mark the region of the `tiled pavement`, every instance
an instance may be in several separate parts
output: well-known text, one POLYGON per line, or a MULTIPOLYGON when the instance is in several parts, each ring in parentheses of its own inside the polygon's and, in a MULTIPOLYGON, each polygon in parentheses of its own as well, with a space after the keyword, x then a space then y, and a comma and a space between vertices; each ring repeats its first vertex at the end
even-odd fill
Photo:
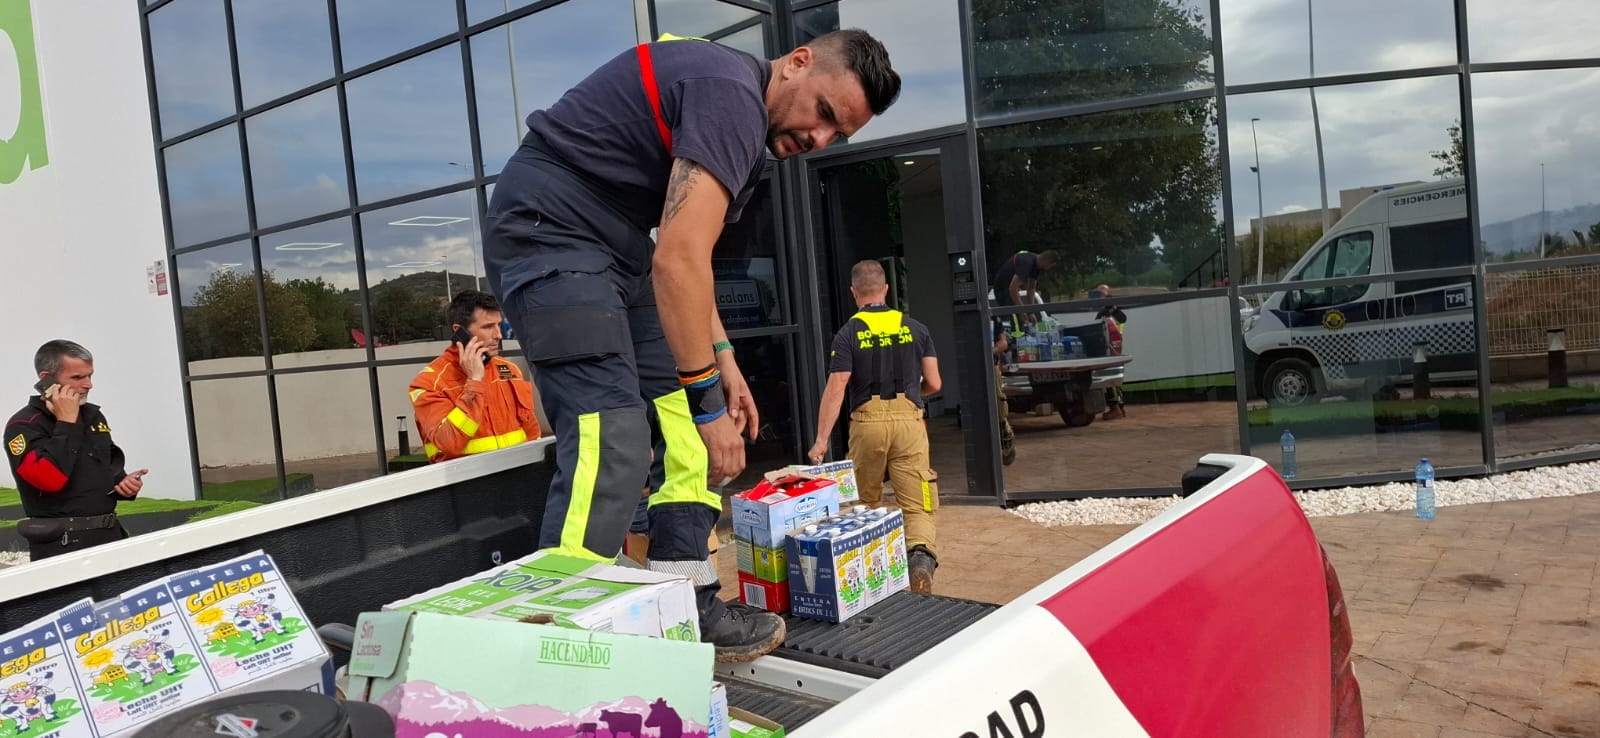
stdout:
MULTIPOLYGON (((1349 606, 1370 738, 1600 737, 1600 493, 1585 496, 1440 508, 1437 519, 1425 523, 1406 513, 1370 513, 1312 520, 1339 573, 1349 606)), ((941 561, 935 589, 944 595, 1005 603, 1133 528, 1125 525, 1046 529, 993 507, 949 504, 940 511, 941 561)), ((727 592, 734 591, 732 550, 718 557, 727 592)))

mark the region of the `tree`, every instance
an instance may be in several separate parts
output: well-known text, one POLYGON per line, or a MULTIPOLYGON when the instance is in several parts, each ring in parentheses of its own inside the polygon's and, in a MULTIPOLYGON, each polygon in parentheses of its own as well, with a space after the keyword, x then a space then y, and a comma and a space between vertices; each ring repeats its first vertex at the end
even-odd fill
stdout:
MULTIPOLYGON (((1284 272, 1309 251, 1321 236, 1322 231, 1319 225, 1279 224, 1268 223, 1262 241, 1264 256, 1264 273, 1270 281, 1274 274, 1282 278, 1284 272)), ((1249 234, 1238 239, 1241 256, 1242 273, 1252 275, 1256 272, 1257 249, 1257 239, 1254 227, 1249 234)))
POLYGON ((313 337, 304 350, 323 350, 349 347, 353 345, 350 329, 360 327, 360 312, 342 292, 319 276, 314 279, 291 279, 284 286, 299 294, 307 307, 314 327, 313 337))
POLYGON ((435 328, 441 328, 445 319, 444 300, 414 288, 422 281, 406 278, 384 281, 371 288, 371 302, 372 322, 375 335, 393 343, 418 340, 433 340, 444 337, 436 334, 435 328))
MULTIPOLYGON (((213 273, 209 282, 196 292, 193 306, 184 311, 186 355, 190 361, 235 356, 259 356, 263 354, 255 281, 253 273, 222 270, 213 273)), ((305 350, 315 336, 316 328, 304 299, 299 293, 279 283, 270 271, 261 276, 268 321, 268 339, 274 353, 287 353, 305 350)))
MULTIPOLYGON (((1040 278, 1041 288, 1054 299, 1068 299, 1085 287, 1085 277, 1111 269, 1130 276, 1151 271, 1160 261, 1185 274, 1227 244, 1215 227, 1220 181, 1214 103, 1204 99, 1082 116, 1016 124, 980 131, 980 166, 987 242, 997 262, 1016 250, 1059 250, 1062 264, 1040 278), (1158 253, 1153 245, 1158 238, 1166 248, 1158 253)), ((1182 8, 1170 0, 973 0, 979 109, 984 114, 1185 89, 1211 83, 1209 25, 1201 12, 1182 8)))
POLYGON ((1429 154, 1441 164, 1434 170, 1433 174, 1441 179, 1462 178, 1466 176, 1466 152, 1460 123, 1457 121, 1446 129, 1450 144, 1448 150, 1434 151, 1429 154))

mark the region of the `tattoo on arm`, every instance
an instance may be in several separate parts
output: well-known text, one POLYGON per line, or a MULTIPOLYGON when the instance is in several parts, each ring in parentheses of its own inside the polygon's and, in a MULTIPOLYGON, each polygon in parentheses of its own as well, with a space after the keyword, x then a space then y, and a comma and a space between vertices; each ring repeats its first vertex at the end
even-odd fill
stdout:
POLYGON ((689 192, 698 181, 703 170, 699 165, 688 159, 679 158, 674 160, 669 179, 661 224, 664 228, 681 210, 687 201, 689 192))

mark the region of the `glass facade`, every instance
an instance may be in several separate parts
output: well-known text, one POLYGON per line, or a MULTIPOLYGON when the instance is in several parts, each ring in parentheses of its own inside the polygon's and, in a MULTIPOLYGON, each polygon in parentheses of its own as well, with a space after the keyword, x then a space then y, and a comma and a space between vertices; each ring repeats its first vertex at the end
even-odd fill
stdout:
POLYGON ((750 475, 796 460, 813 438, 829 338, 854 307, 841 277, 863 257, 886 264, 896 305, 931 326, 945 384, 927 407, 943 491, 1007 499, 1170 492, 1200 454, 1249 452, 1282 467, 1292 437, 1298 486, 1405 478, 1421 456, 1450 476, 1600 456, 1600 191, 1590 102, 1600 96, 1600 65, 1591 49, 1600 13, 1586 4, 1425 0, 1397 5, 1370 0, 1098 0, 167 0, 142 4, 174 288, 202 492, 211 497, 293 496, 385 473, 413 425, 405 385, 448 344, 445 305, 453 292, 484 285, 479 220, 500 169, 526 132, 524 118, 632 44, 664 33, 705 38, 769 58, 836 28, 865 27, 884 41, 905 84, 899 102, 845 145, 770 166, 743 220, 726 228, 713 253, 717 305, 762 413, 750 475), (1079 347, 1090 370, 1027 366, 1079 347), (999 409, 1015 434, 1016 461, 1002 464, 999 409))

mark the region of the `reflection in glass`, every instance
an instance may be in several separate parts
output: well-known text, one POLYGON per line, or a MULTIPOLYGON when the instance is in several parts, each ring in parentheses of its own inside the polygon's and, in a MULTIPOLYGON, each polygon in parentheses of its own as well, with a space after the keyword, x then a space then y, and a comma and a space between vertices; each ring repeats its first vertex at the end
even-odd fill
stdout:
POLYGON ((258 227, 262 228, 348 207, 349 199, 336 90, 328 89, 248 118, 245 122, 258 227))
POLYGON ((361 336, 360 293, 350 221, 342 218, 261 237, 261 252, 270 344, 277 370, 310 365, 364 361, 367 355, 357 341, 361 336))
POLYGON ((716 32, 762 14, 757 11, 713 0, 654 0, 657 34, 671 34, 687 37, 713 38, 716 32))
POLYGON ((183 329, 184 351, 190 375, 212 374, 263 369, 255 261, 248 240, 175 255, 174 260, 179 290, 180 314, 183 329))
MULTIPOLYGON (((746 469, 743 475, 727 486, 728 491, 747 489, 759 481, 763 473, 793 463, 803 450, 799 442, 799 428, 792 397, 794 390, 791 369, 794 363, 789 339, 785 335, 731 340, 735 356, 757 406, 760 424, 756 441, 746 445, 746 469)), ((813 408, 802 412, 813 412, 813 408)))
POLYGON ((174 249, 243 232, 248 229, 243 173, 239 149, 238 130, 232 126, 227 126, 164 149, 167 185, 167 202, 171 217, 174 249))
POLYGON ((190 383, 193 417, 201 484, 200 499, 241 500, 263 503, 280 500, 266 378, 260 376, 198 381, 190 383))
MULTIPOLYGON (((1457 123, 1460 112, 1458 81, 1451 75, 1320 88, 1317 93, 1319 116, 1314 119, 1308 91, 1298 90, 1229 96, 1228 105, 1234 216, 1244 275, 1253 283, 1259 258, 1265 283, 1282 280, 1322 237, 1325 228, 1339 229, 1342 218, 1355 218, 1352 223, 1368 223, 1387 218, 1382 199, 1401 187, 1430 187, 1432 183, 1456 181, 1452 199, 1428 201, 1433 205, 1458 207, 1460 219, 1466 216, 1457 123), (1326 213, 1319 178, 1316 123, 1320 119, 1326 176, 1326 213), (1372 110, 1405 110, 1405 114, 1373 119, 1372 110), (1360 215, 1355 214, 1364 201, 1380 193, 1360 215), (1264 229, 1259 214, 1266 213, 1264 229), (1259 154, 1259 171, 1253 167, 1259 154)), ((1436 241, 1433 234, 1405 233, 1410 242, 1424 246, 1395 251, 1398 260, 1382 264, 1403 270, 1468 265, 1472 260, 1470 249, 1437 254, 1424 245, 1436 241)))
POLYGON ((1387 71, 1454 64, 1456 60, 1455 16, 1453 0, 1413 0, 1399 4, 1382 0, 1222 0, 1220 21, 1228 85, 1302 78, 1387 71))
POLYGON ((451 45, 353 80, 346 88, 359 200, 364 203, 395 197, 461 180, 464 174, 458 165, 470 161, 470 140, 466 122, 465 96, 459 48, 451 45))
MULTIPOLYGON (((1204 0, 1126 0, 1118 3, 1095 0, 972 0, 976 105, 980 116, 1024 111, 1081 102, 1202 88, 1213 84, 1209 6, 1204 0)), ((936 45, 921 52, 944 55, 936 45)))
POLYGON ((875 118, 851 140, 863 141, 965 121, 966 105, 961 54, 953 52, 961 47, 958 6, 956 0, 842 0, 836 3, 794 12, 795 40, 799 46, 821 35, 842 28, 866 28, 884 44, 903 83, 899 100, 883 115, 875 118))
POLYGON ((712 254, 718 311, 727 330, 783 325, 783 296, 779 292, 777 271, 779 267, 772 182, 770 177, 759 182, 740 221, 725 226, 712 254))
POLYGON ((983 208, 991 278, 1016 251, 1058 251, 1060 262, 1037 278, 1042 300, 1058 302, 1085 298, 1087 291, 1103 283, 1133 295, 1215 285, 1196 282, 1196 274, 1224 274, 1227 255, 1220 233, 1218 205, 1220 186, 1213 101, 1202 100, 979 130, 983 208))
POLYGON ((210 0, 177 0, 151 13, 148 19, 162 138, 170 138, 232 114, 236 111, 232 83, 224 4, 210 0))
MULTIPOLYGON (((1476 324, 1471 307, 1476 296, 1468 277, 1432 284, 1382 281, 1332 288, 1287 290, 1259 296, 1263 308, 1245 320, 1244 339, 1253 398, 1247 406, 1252 449, 1264 458, 1277 461, 1280 437, 1286 429, 1295 437, 1300 478, 1337 477, 1351 474, 1405 472, 1425 456, 1437 467, 1482 464, 1476 365, 1476 324)), ((1332 251, 1344 251, 1352 239, 1339 238, 1332 251)), ((1382 227, 1374 230, 1374 243, 1383 245, 1382 227)), ((1363 249, 1359 245, 1346 252, 1357 259, 1363 249)))
POLYGON ((446 307, 452 296, 466 289, 491 291, 479 265, 481 249, 473 195, 469 190, 361 214, 361 222, 374 342, 378 360, 409 357, 433 359, 446 347, 449 335, 446 307))
POLYGON ((1600 364, 1600 265, 1591 264, 1488 274, 1486 307, 1496 455, 1500 461, 1522 460, 1548 454, 1600 450, 1600 364), (1552 361, 1551 348, 1565 352, 1552 361))
POLYGON ((349 71, 456 31, 458 27, 455 4, 433 0, 340 0, 336 4, 344 70, 349 71))
POLYGON ((1481 236, 1489 261, 1509 261, 1600 253, 1600 179, 1593 164, 1600 155, 1600 137, 1594 133, 1594 100, 1600 99, 1600 69, 1562 70, 1474 74, 1472 78, 1479 202, 1482 220, 1481 236))
POLYGON ((1546 0, 1536 3, 1508 3, 1497 0, 1467 0, 1467 14, 1472 62, 1491 62, 1590 58, 1596 56, 1595 38, 1600 37, 1600 6, 1587 0, 1546 0))
POLYGON ((718 38, 717 42, 729 47, 742 51, 762 59, 769 59, 772 55, 766 41, 765 25, 758 25, 718 38))
POLYGON ((547 107, 590 73, 635 43, 635 30, 631 24, 617 22, 620 17, 632 17, 630 0, 571 0, 565 3, 504 26, 478 34, 471 39, 472 61, 485 174, 498 173, 527 132, 525 121, 530 112, 547 107))
POLYGON ((1131 360, 1120 368, 1106 367, 1093 372, 1035 371, 1028 362, 1014 363, 1009 357, 1001 369, 1008 417, 1015 436, 1016 462, 1003 468, 1005 490, 1012 492, 1174 487, 1202 455, 1238 449, 1238 418, 1230 321, 1238 315, 1227 298, 1220 296, 1153 305, 1123 304, 1106 311, 1099 308, 1062 308, 1041 314, 1041 325, 1060 327, 1054 332, 1035 330, 1033 340, 1056 336, 1076 338, 1085 357, 1111 364, 1122 358, 1131 360), (1122 346, 1118 355, 1111 325, 1118 320, 1122 346))
POLYGON ((378 476, 380 472, 375 455, 370 382, 367 368, 278 375, 275 379, 277 404, 286 478, 290 482, 289 497, 349 484, 378 476))
POLYGON ((334 76, 326 0, 234 0, 233 7, 235 35, 244 108, 248 109, 334 76))

